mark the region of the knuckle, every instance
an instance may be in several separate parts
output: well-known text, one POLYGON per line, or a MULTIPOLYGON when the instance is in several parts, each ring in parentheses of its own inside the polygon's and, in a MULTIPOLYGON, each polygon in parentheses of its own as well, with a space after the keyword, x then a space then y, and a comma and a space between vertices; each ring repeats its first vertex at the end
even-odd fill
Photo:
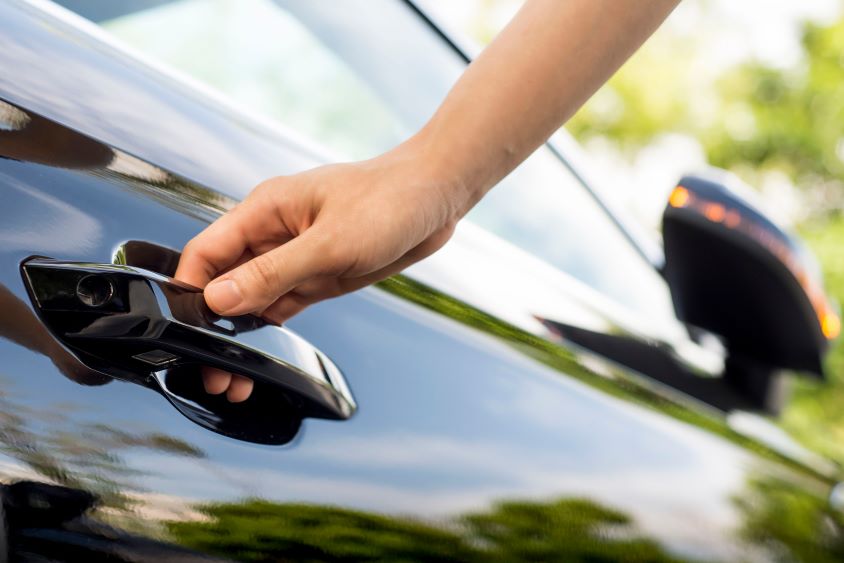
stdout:
POLYGON ((253 188, 252 194, 259 196, 265 197, 277 194, 282 190, 277 189, 283 185, 283 177, 280 176, 271 178, 260 183, 253 188))
POLYGON ((269 179, 261 182, 254 187, 251 194, 263 194, 272 189, 273 182, 274 178, 273 179, 269 179))
POLYGON ((337 280, 333 280, 333 283, 327 285, 321 294, 315 295, 312 302, 316 302, 322 299, 327 298, 333 298, 338 297, 342 295, 346 292, 342 286, 337 280))
POLYGON ((182 251, 182 255, 189 255, 197 253, 198 248, 201 243, 197 236, 190 239, 184 246, 182 251))
POLYGON ((258 185, 249 196, 250 201, 250 205, 258 205, 264 208, 284 209, 292 200, 295 192, 285 188, 286 182, 280 181, 280 178, 274 178, 258 185))

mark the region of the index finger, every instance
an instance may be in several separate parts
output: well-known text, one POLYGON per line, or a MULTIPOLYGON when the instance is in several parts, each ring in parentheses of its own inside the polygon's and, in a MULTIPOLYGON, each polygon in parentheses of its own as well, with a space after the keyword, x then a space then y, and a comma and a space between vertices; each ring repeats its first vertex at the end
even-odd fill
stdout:
POLYGON ((174 277, 196 287, 203 288, 222 271, 236 263, 247 249, 247 240, 242 228, 238 206, 215 221, 187 243, 184 248, 174 277))

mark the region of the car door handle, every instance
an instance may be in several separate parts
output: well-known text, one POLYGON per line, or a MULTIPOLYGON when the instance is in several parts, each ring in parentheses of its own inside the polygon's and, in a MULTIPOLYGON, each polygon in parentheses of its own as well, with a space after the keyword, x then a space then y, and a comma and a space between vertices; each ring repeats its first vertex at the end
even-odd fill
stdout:
POLYGON ((214 367, 252 378, 258 384, 283 392, 303 417, 346 419, 354 413, 356 405, 342 373, 327 357, 308 342, 288 329, 270 324, 256 316, 219 317, 206 306, 201 290, 160 274, 128 265, 69 262, 33 257, 22 264, 23 276, 41 318, 56 336, 91 367, 118 378, 135 381, 139 378, 156 377, 166 395, 170 392, 161 373, 189 365, 214 367))

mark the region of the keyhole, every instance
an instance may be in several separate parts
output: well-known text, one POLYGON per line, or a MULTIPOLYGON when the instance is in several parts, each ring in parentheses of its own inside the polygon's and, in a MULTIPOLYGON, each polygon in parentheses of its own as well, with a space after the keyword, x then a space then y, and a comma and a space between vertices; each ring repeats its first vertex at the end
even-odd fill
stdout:
POLYGON ((112 282, 104 276, 96 275, 91 274, 86 276, 79 280, 76 289, 77 298, 84 304, 90 307, 100 307, 108 303, 114 295, 114 288, 112 282))

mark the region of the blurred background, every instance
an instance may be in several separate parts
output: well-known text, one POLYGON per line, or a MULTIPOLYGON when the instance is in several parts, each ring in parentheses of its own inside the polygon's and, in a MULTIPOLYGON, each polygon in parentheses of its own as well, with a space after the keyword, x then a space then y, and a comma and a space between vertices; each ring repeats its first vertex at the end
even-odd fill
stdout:
MULTIPOLYGON (((711 165, 728 169, 759 191, 766 210, 784 226, 801 234, 821 263, 829 293, 840 302, 844 301, 844 60, 844 3, 840 0, 802 0, 798 2, 771 2, 766 0, 684 0, 666 23, 594 98, 565 127, 585 147, 591 170, 609 196, 625 208, 657 236, 660 217, 669 192, 683 174, 711 165)), ((814 449, 844 464, 844 348, 841 338, 827 360, 830 382, 794 381, 794 396, 782 416, 782 427, 814 449)), ((465 36, 476 48, 488 43, 520 7, 521 0, 423 0, 445 26, 465 36)))

